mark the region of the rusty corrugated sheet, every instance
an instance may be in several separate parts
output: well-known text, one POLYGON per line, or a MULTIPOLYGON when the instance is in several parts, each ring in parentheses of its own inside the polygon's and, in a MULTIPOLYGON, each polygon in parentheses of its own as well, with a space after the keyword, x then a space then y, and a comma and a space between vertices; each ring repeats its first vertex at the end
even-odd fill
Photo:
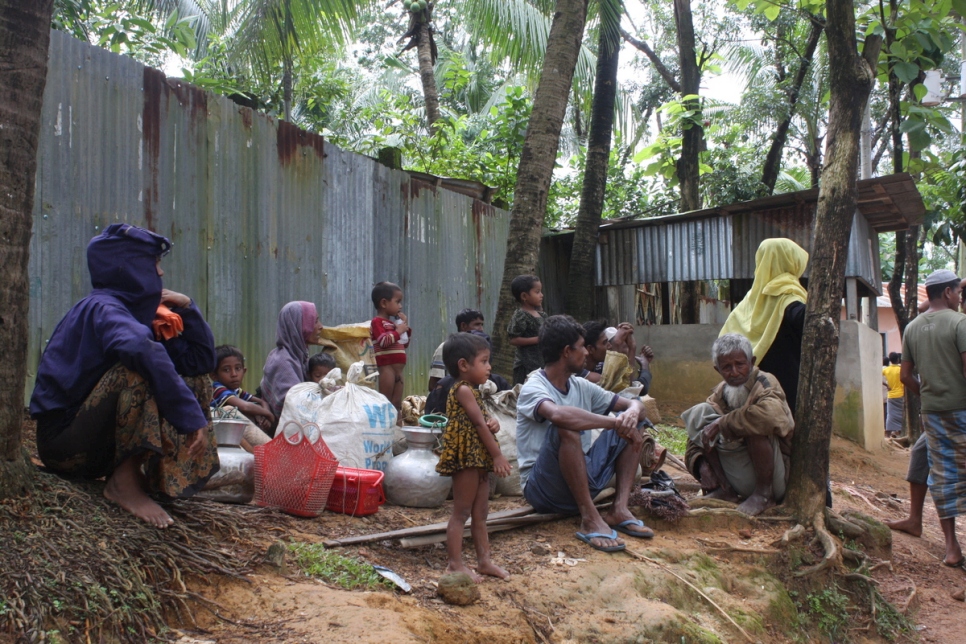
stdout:
MULTIPOLYGON (((761 242, 767 238, 783 237, 791 239, 810 252, 813 247, 815 202, 803 202, 759 211, 747 210, 731 214, 707 211, 700 217, 681 216, 621 223, 613 227, 605 226, 599 233, 596 260, 596 282, 599 287, 606 287, 656 282, 674 282, 728 279, 753 279, 755 269, 755 254, 761 242)), ((875 232, 861 214, 857 212, 853 225, 846 275, 877 289, 878 259, 875 232)), ((558 241, 542 246, 541 270, 558 280, 556 267, 563 264, 564 259, 555 255, 565 251, 569 263, 569 246, 565 250, 558 241)), ((551 281, 550 291, 555 294, 562 287, 551 281)), ((614 294, 609 294, 610 302, 603 307, 614 309, 614 294)))
POLYGON ((43 344, 67 309, 90 290, 84 250, 89 239, 110 222, 123 221, 146 226, 172 238, 174 249, 164 261, 166 286, 189 294, 202 307, 219 343, 237 344, 248 357, 247 389, 256 388, 267 352, 274 346, 277 313, 291 299, 316 302, 324 325, 366 321, 374 314, 368 293, 377 280, 397 281, 406 289, 406 306, 415 327, 407 372, 407 392, 423 394, 431 353, 452 329, 455 313, 467 306, 481 308, 489 321, 494 320, 510 214, 467 196, 432 187, 366 157, 343 151, 318 136, 163 76, 133 60, 95 48, 56 31, 52 33, 47 87, 44 101, 30 267, 31 317, 28 396, 43 344))

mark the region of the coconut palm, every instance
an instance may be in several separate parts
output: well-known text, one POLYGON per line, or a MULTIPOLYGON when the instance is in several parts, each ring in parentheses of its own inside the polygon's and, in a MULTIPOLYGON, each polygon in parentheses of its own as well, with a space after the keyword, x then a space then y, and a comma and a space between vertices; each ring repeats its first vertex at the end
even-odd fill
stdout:
POLYGON ((359 9, 370 4, 375 0, 127 0, 132 8, 166 15, 177 9, 179 17, 192 19, 198 43, 196 55, 203 56, 212 36, 217 35, 226 44, 229 61, 234 66, 245 69, 264 82, 270 79, 280 63, 282 71, 283 118, 290 121, 293 98, 294 70, 297 60, 326 51, 337 50, 347 42, 358 17, 359 9))

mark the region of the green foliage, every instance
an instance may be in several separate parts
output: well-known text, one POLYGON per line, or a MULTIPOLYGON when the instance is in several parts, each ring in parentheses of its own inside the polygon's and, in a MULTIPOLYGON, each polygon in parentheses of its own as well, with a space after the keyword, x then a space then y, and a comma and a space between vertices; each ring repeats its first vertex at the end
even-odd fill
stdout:
POLYGON ((294 555, 296 564, 305 574, 322 580, 348 590, 362 589, 368 590, 392 588, 392 583, 382 577, 367 563, 359 559, 345 556, 327 549, 321 544, 294 543, 289 545, 290 552, 294 555))
POLYGON ((650 432, 657 442, 669 450, 672 454, 681 455, 685 453, 688 439, 687 435, 687 431, 683 428, 661 423, 655 426, 650 432))
POLYGON ((837 641, 846 631, 849 624, 849 610, 850 602, 848 596, 839 591, 838 586, 833 586, 806 595, 804 605, 799 607, 800 613, 804 612, 805 619, 815 625, 833 641, 837 641))

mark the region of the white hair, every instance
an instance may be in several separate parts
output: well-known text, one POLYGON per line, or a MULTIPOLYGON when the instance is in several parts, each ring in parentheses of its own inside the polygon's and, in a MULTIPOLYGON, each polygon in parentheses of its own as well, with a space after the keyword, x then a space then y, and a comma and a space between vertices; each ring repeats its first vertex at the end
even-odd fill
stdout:
POLYGON ((719 358, 723 356, 727 356, 742 350, 746 355, 749 362, 753 359, 753 348, 747 337, 737 333, 728 333, 717 338, 712 346, 712 355, 713 363, 715 367, 719 366, 719 358))

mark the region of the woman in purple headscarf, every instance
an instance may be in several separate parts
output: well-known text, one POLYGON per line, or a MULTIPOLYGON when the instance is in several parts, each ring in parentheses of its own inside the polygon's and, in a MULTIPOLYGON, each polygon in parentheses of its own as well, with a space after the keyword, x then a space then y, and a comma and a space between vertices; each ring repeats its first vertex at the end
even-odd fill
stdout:
POLYGON ((191 496, 219 469, 215 438, 208 430, 211 383, 208 375, 215 366, 214 338, 198 307, 186 295, 163 289, 160 262, 171 246, 169 239, 130 224, 112 224, 88 243, 87 259, 93 290, 72 308, 55 328, 39 364, 29 410, 37 422, 37 445, 41 460, 52 471, 83 477, 107 477, 104 495, 135 516, 161 529, 173 523, 171 518, 146 492, 154 492, 168 497, 191 496), (161 303, 180 317, 183 329, 162 337, 152 328, 161 303))
POLYGON ((277 324, 276 346, 267 357, 260 386, 263 398, 268 404, 276 419, 276 425, 283 409, 285 397, 291 387, 307 380, 308 358, 308 344, 319 344, 322 327, 316 307, 313 303, 302 301, 293 301, 285 305, 280 311, 277 324))

